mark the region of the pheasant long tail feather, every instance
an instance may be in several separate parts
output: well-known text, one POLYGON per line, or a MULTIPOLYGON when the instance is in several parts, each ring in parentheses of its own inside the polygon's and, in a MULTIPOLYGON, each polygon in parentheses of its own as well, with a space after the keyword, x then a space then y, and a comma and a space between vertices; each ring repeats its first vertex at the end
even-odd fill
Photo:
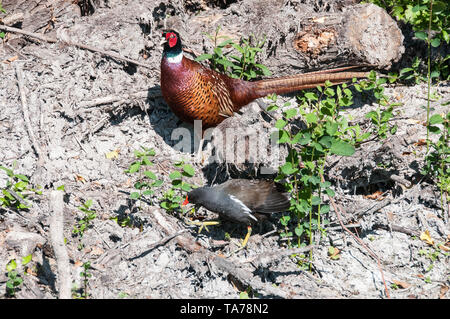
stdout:
POLYGON ((340 68, 338 69, 327 70, 283 77, 263 80, 256 82, 256 93, 260 96, 264 96, 275 93, 278 94, 283 94, 324 85, 327 80, 334 84, 338 84, 346 82, 354 78, 364 78, 368 76, 369 72, 363 72, 341 71, 348 68, 340 68))

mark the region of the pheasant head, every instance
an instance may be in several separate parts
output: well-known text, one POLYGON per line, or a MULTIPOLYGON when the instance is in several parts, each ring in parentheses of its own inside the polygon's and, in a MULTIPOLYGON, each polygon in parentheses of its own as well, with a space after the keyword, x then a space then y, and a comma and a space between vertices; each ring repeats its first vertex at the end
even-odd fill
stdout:
POLYGON ((176 62, 180 62, 182 58, 182 48, 181 39, 179 35, 176 31, 172 30, 168 30, 170 31, 164 31, 162 35, 164 39, 161 41, 164 43, 163 52, 163 57, 164 57, 168 58, 170 62, 174 61, 176 62))

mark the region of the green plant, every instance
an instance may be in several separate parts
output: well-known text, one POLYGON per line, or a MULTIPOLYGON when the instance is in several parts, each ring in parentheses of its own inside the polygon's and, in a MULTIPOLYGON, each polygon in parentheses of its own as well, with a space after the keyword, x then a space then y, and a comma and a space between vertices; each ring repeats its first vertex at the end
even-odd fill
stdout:
POLYGON ((374 135, 382 139, 386 138, 388 134, 395 134, 397 130, 397 125, 391 125, 390 120, 392 119, 394 107, 400 105, 399 103, 389 103, 389 97, 384 94, 384 85, 388 80, 385 78, 377 78, 376 73, 372 71, 369 75, 368 81, 363 81, 354 87, 360 92, 369 90, 373 90, 373 95, 376 99, 377 103, 377 108, 374 110, 367 113, 366 118, 370 119, 374 127, 373 131, 374 135))
POLYGON ((422 60, 418 57, 416 55, 413 60, 411 67, 404 68, 400 70, 399 80, 400 79, 406 81, 414 80, 415 85, 416 84, 420 84, 422 82, 426 81, 426 77, 425 77, 421 74, 423 73, 420 68, 422 60))
POLYGON ((92 276, 92 275, 89 271, 91 268, 90 262, 86 262, 82 264, 83 269, 80 273, 80 277, 82 278, 83 286, 80 290, 76 287, 72 289, 72 294, 73 298, 78 299, 86 299, 89 297, 88 288, 89 278, 93 277, 92 276))
MULTIPOLYGON (((430 47, 438 48, 443 42, 450 43, 449 31, 450 27, 449 17, 450 13, 450 6, 447 1, 423 0, 367 0, 387 10, 393 17, 410 25, 415 32, 415 37, 426 42, 428 47, 428 59, 430 59, 430 47)), ((415 83, 417 84, 426 79, 435 78, 440 78, 444 80, 449 78, 449 70, 447 60, 450 59, 448 53, 445 57, 439 56, 431 63, 428 63, 428 76, 424 77, 420 67, 421 61, 420 57, 415 57, 411 67, 405 68, 400 71, 400 78, 404 80, 409 80, 414 79, 415 83), (430 73, 430 67, 434 70, 430 73)))
POLYGON ((20 276, 16 270, 17 266, 15 259, 13 259, 6 265, 7 277, 8 279, 6 283, 6 295, 10 297, 14 297, 16 291, 23 282, 23 280, 20 276))
MULTIPOLYGON (((23 279, 16 270, 17 266, 17 263, 15 259, 13 259, 9 261, 9 262, 6 266, 7 275, 6 290, 6 295, 9 297, 14 297, 17 289, 18 289, 23 282, 23 279)), ((29 255, 24 257, 22 257, 22 265, 24 266, 28 264, 31 260, 33 255, 29 255)))
POLYGON ((92 275, 89 271, 91 267, 90 264, 90 262, 86 262, 81 266, 83 266, 83 270, 84 271, 80 272, 80 276, 83 278, 83 292, 82 297, 85 299, 89 298, 88 297, 88 279, 92 277, 92 275))
POLYGON ((174 163, 175 170, 168 175, 171 181, 171 185, 169 189, 164 193, 163 198, 160 204, 162 208, 169 212, 175 211, 181 207, 181 204, 184 198, 183 194, 192 190, 193 185, 185 181, 186 178, 190 178, 195 175, 195 171, 193 167, 189 164, 186 163, 182 160, 174 163))
POLYGON ((257 54, 261 52, 266 40, 256 40, 253 35, 246 38, 242 38, 240 44, 237 44, 227 37, 223 36, 219 36, 220 26, 217 27, 214 35, 206 34, 214 44, 213 53, 208 53, 197 56, 196 61, 209 60, 212 69, 222 73, 224 73, 233 78, 238 78, 248 80, 261 76, 269 76, 271 73, 266 66, 265 66, 256 62, 257 54), (239 54, 238 56, 229 51, 225 52, 224 50, 230 47, 234 48, 239 54), (219 43, 218 42, 219 40, 225 40, 219 43), (256 42, 255 46, 252 42, 256 42))
MULTIPOLYGON (((339 111, 340 107, 348 106, 353 103, 353 96, 347 85, 333 87, 328 81, 324 88, 317 88, 319 94, 312 92, 302 92, 298 97, 300 107, 284 109, 291 104, 285 103, 283 107, 283 117, 276 121, 275 128, 279 129, 275 133, 279 143, 287 144, 289 150, 285 164, 281 165, 276 181, 285 181, 286 190, 292 194, 290 211, 292 216, 283 216, 280 221, 284 229, 280 236, 289 237, 294 233, 297 237, 297 247, 301 246, 302 237, 306 237, 311 244, 314 240, 314 232, 319 231, 323 236, 325 232, 324 227, 329 221, 324 217, 329 211, 329 205, 322 201, 323 195, 334 196, 334 192, 331 187, 331 183, 327 181, 322 182, 320 177, 324 175, 324 168, 327 156, 331 154, 346 156, 351 156, 355 151, 355 144, 362 141, 370 135, 366 133, 362 134, 359 126, 349 126, 348 121, 339 111), (304 123, 304 127, 292 127, 291 122, 299 116, 304 123), (290 223, 294 223, 292 232, 289 227, 290 223)), ((271 104, 267 110, 271 111, 278 109, 277 104, 271 104)), ((275 102, 277 97, 273 94, 269 98, 275 102)))
MULTIPOLYGON (((83 237, 84 233, 91 225, 91 221, 95 219, 97 217, 96 212, 96 211, 90 208, 92 206, 93 202, 92 200, 87 200, 81 205, 83 206, 78 207, 79 210, 84 213, 84 216, 80 219, 77 222, 74 226, 72 232, 74 235, 78 235, 80 238, 83 237)), ((82 246, 80 243, 79 250, 80 248, 81 250, 82 246)))
MULTIPOLYGON (((2 6, 1 0, 0 2, 0 13, 6 13, 6 11, 2 6)), ((4 39, 3 38, 5 37, 5 33, 0 31, 0 38, 4 39)))
MULTIPOLYGON (((434 263, 440 258, 445 258, 449 256, 449 254, 450 253, 441 251, 439 248, 440 245, 435 245, 432 247, 428 247, 424 249, 420 249, 418 253, 419 253, 419 256, 423 256, 427 259, 428 259, 430 263, 425 270, 427 273, 434 269, 434 263)), ((426 279, 425 277, 425 281, 427 282, 426 279)))
POLYGON ((409 0, 368 0, 371 2, 387 10, 393 16, 399 20, 412 25, 413 29, 418 32, 428 29, 435 31, 437 37, 433 38, 435 46, 439 45, 441 40, 442 40, 449 44, 450 39, 448 31, 449 29, 449 22, 450 8, 448 2, 444 1, 422 0, 417 0, 413 1, 409 0), (430 5, 433 5, 433 11, 429 10, 430 5))
POLYGON ((153 157, 156 155, 155 150, 142 147, 142 151, 135 150, 134 154, 138 160, 133 162, 125 172, 131 174, 137 173, 138 175, 137 181, 134 183, 134 187, 137 191, 131 192, 130 199, 136 200, 146 198, 152 203, 153 196, 155 191, 154 189, 161 186, 164 182, 158 178, 152 171, 144 169, 147 167, 154 166, 149 157, 153 157))
POLYGON ((450 149, 449 145, 450 125, 450 111, 444 117, 439 114, 435 114, 429 118, 427 130, 433 134, 439 135, 439 139, 435 142, 430 139, 427 139, 427 145, 429 149, 426 154, 424 166, 421 171, 422 174, 431 176, 437 179, 436 185, 439 187, 440 191, 441 207, 442 215, 444 215, 444 194, 448 199, 448 195, 450 192, 450 149), (442 129, 438 126, 441 125, 442 129))
POLYGON ((19 211, 21 210, 25 210, 31 207, 31 203, 27 201, 28 197, 33 194, 41 195, 43 193, 37 189, 41 187, 35 188, 31 187, 29 179, 25 175, 19 174, 14 173, 14 169, 16 164, 15 162, 12 169, 2 166, 0 166, 1 170, 5 171, 8 177, 5 188, 1 189, 0 200, 0 207, 6 207, 15 209, 19 211))

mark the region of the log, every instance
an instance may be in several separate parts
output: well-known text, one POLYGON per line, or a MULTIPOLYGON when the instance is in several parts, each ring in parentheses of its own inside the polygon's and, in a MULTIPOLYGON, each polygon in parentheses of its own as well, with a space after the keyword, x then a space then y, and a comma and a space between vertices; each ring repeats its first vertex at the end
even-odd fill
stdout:
MULTIPOLYGON (((387 70, 400 59, 405 50, 403 46, 403 36, 397 24, 384 9, 372 4, 355 4, 351 1, 329 1, 341 5, 321 11, 313 9, 317 1, 307 0, 294 4, 276 0, 244 0, 234 4, 224 11, 216 9, 207 11, 191 18, 189 30, 179 30, 186 46, 200 52, 205 51, 212 52, 213 42, 197 35, 204 33, 213 34, 217 26, 221 26, 220 35, 227 36, 235 40, 253 35, 258 39, 266 38, 264 53, 260 55, 261 63, 269 67, 274 75, 286 75, 320 69, 325 69, 348 65, 370 65, 379 70, 387 70)), ((181 23, 174 18, 168 26, 176 28, 181 23)))
POLYGON ((403 36, 395 21, 381 8, 372 4, 363 4, 355 6, 346 7, 342 13, 324 15, 311 18, 303 23, 303 30, 297 33, 292 41, 293 48, 305 62, 319 64, 366 64, 373 65, 380 69, 386 69, 399 60, 404 52, 403 41, 403 36))

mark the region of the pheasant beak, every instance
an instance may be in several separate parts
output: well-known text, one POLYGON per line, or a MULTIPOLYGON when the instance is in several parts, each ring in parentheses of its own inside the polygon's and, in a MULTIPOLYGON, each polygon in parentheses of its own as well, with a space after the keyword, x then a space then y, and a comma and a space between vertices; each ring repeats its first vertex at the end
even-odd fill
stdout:
POLYGON ((189 204, 188 197, 187 195, 184 201, 183 200, 182 206, 184 206, 188 204, 189 204))

